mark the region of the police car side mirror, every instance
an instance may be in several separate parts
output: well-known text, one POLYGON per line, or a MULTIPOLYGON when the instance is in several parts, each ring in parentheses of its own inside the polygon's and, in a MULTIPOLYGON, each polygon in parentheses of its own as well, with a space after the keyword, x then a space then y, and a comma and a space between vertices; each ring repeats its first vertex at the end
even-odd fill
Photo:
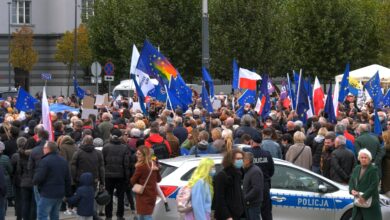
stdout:
POLYGON ((326 193, 328 189, 327 188, 325 185, 321 184, 320 184, 318 188, 318 191, 321 193, 326 193))

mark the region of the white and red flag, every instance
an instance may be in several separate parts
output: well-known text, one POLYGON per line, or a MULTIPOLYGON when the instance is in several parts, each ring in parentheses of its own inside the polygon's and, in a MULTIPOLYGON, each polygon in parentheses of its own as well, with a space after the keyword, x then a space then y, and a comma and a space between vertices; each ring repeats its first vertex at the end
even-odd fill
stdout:
POLYGON ((324 109, 325 105, 324 98, 325 97, 320 83, 317 77, 315 77, 315 81, 313 91, 313 98, 314 114, 318 116, 321 109, 324 109))
POLYGON ((256 90, 257 80, 261 80, 261 76, 256 73, 243 68, 239 68, 239 88, 243 89, 256 90))
POLYGON ((43 87, 42 100, 42 123, 46 131, 48 131, 49 135, 49 141, 54 141, 53 134, 52 122, 51 121, 50 110, 46 94, 46 86, 43 87))

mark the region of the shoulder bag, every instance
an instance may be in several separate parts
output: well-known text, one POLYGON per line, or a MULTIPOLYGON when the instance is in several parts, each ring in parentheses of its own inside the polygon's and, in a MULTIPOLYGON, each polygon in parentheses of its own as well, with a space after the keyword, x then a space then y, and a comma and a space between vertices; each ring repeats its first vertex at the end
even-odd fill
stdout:
POLYGON ((143 194, 145 188, 147 183, 148 183, 150 177, 153 171, 153 163, 152 161, 152 165, 148 176, 144 184, 145 185, 138 184, 134 184, 133 188, 132 189, 133 192, 137 194, 141 194, 139 195, 143 194))
MULTIPOLYGON (((360 203, 359 200, 359 198, 364 194, 361 192, 359 192, 359 196, 354 197, 354 206, 362 208, 370 208, 372 203, 372 196, 367 199, 364 203, 360 203)), ((355 185, 356 183, 355 188, 357 185, 357 179, 355 179, 355 185)))

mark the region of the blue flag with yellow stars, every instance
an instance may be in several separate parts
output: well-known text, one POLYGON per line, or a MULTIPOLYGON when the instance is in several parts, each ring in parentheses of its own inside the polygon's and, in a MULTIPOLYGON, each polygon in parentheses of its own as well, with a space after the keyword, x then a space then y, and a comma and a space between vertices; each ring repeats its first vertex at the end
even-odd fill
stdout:
POLYGON ((252 104, 256 102, 256 91, 254 90, 248 90, 250 89, 246 90, 238 99, 237 102, 238 102, 240 106, 244 106, 246 102, 247 103, 252 104))
POLYGON ((133 79, 133 80, 136 90, 138 97, 138 101, 140 105, 141 109, 145 115, 148 115, 148 111, 147 113, 144 103, 145 103, 145 97, 140 87, 137 82, 135 75, 136 74, 130 74, 130 78, 133 79))
POLYGON ((306 112, 310 109, 308 97, 308 92, 305 87, 305 83, 302 75, 300 78, 298 85, 299 85, 298 92, 297 109, 297 113, 300 120, 301 120, 305 125, 307 120, 307 116, 306 112))
POLYGON ((383 95, 381 90, 379 74, 378 71, 364 86, 364 87, 368 92, 372 99, 374 104, 374 108, 381 108, 383 105, 383 95))
POLYGON ((334 124, 337 122, 336 117, 336 116, 333 103, 332 92, 332 85, 330 85, 328 91, 327 97, 324 109, 325 116, 327 116, 328 121, 334 124))
POLYGON ((159 84, 157 85, 155 85, 154 89, 153 89, 148 92, 148 96, 150 96, 161 102, 166 102, 167 95, 167 91, 166 93, 164 86, 162 86, 159 84))
POLYGON ((80 98, 81 99, 83 99, 85 95, 85 91, 80 87, 75 77, 73 77, 73 80, 74 88, 76 96, 80 98))
POLYGON ((18 96, 17 98, 15 107, 20 111, 25 111, 25 112, 36 109, 35 108, 35 103, 36 103, 39 101, 32 96, 26 91, 21 87, 19 89, 18 96))
POLYGON ((339 93, 338 102, 343 103, 345 99, 349 92, 349 76, 350 66, 348 62, 346 65, 346 67, 343 76, 342 81, 340 83, 339 93))
POLYGON ((211 103, 210 98, 206 89, 205 84, 203 81, 202 88, 202 92, 201 96, 202 100, 202 104, 203 108, 204 108, 210 113, 214 112, 213 111, 213 109, 211 103))
POLYGON ((202 67, 202 76, 203 80, 206 84, 207 85, 210 97, 213 98, 214 96, 214 84, 212 79, 210 75, 205 67, 202 67))
POLYGON ((232 85, 233 89, 238 89, 239 75, 239 68, 237 63, 235 59, 233 59, 233 78, 232 85))
POLYGON ((374 118, 374 133, 379 136, 380 135, 382 135, 382 127, 378 114, 377 110, 374 110, 375 113, 374 118))
POLYGON ((192 91, 185 83, 184 78, 183 80, 181 76, 179 73, 175 79, 171 79, 171 81, 169 89, 172 94, 175 95, 178 100, 184 105, 188 105, 192 103, 192 91))
POLYGON ((388 91, 387 89, 386 96, 385 94, 383 102, 385 106, 390 106, 390 88, 388 91))

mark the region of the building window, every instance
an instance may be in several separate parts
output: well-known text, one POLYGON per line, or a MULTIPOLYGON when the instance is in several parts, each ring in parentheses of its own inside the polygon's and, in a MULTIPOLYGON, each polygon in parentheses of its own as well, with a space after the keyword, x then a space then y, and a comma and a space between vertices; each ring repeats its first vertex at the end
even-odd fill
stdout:
POLYGON ((15 24, 31 24, 31 0, 12 0, 12 23, 15 24))
POLYGON ((94 15, 94 0, 82 0, 81 17, 83 23, 85 23, 88 19, 90 17, 94 15))

